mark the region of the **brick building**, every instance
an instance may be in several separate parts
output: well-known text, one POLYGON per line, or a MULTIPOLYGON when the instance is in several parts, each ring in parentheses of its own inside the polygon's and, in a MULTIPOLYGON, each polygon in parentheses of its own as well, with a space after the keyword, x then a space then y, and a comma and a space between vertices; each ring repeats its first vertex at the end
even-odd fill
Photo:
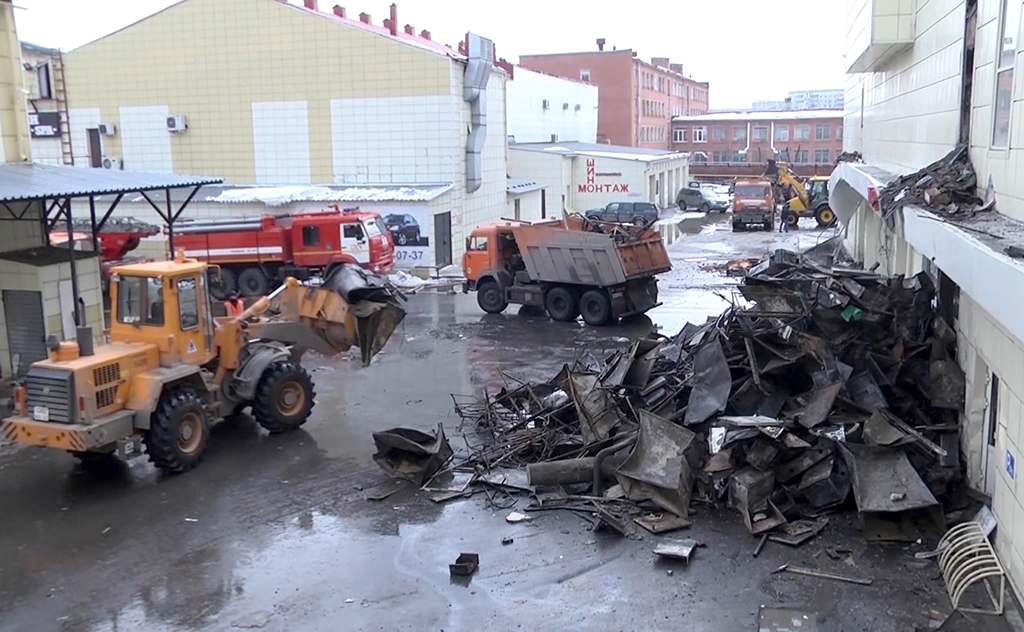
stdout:
POLYGON ((520 65, 529 69, 562 77, 590 82, 599 87, 598 127, 597 138, 601 143, 657 149, 671 149, 671 121, 674 116, 705 114, 708 110, 708 83, 696 81, 683 75, 682 64, 671 62, 669 58, 653 58, 650 62, 642 61, 633 50, 604 50, 605 39, 598 39, 598 51, 554 54, 524 55, 519 58, 520 65))
POLYGON ((766 161, 774 156, 787 161, 797 174, 806 176, 831 173, 835 159, 842 150, 843 110, 807 110, 771 112, 751 111, 713 113, 697 116, 680 116, 673 119, 672 150, 690 153, 690 171, 692 176, 729 177, 762 174, 766 161))

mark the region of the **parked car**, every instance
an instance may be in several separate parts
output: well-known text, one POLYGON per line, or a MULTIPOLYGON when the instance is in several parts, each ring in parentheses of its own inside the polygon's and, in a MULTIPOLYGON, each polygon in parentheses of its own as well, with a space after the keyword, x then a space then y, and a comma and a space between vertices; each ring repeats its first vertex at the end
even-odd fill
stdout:
POLYGON ((714 209, 725 211, 729 204, 723 205, 721 198, 713 197, 711 192, 704 189, 698 188, 685 187, 680 190, 676 197, 676 202, 681 211, 692 210, 697 210, 701 212, 707 213, 714 209))
POLYGON ((401 246, 417 244, 420 240, 421 230, 415 218, 409 214, 390 214, 384 217, 384 222, 387 229, 392 235, 397 245, 401 246))
POLYGON ((612 202, 601 208, 587 210, 585 216, 588 220, 595 221, 633 224, 639 226, 646 226, 658 220, 659 214, 657 206, 649 202, 612 202))

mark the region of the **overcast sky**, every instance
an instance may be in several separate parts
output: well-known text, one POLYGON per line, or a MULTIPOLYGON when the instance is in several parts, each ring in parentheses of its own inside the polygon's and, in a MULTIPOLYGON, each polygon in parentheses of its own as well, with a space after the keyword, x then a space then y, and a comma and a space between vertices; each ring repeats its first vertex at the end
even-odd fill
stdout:
MULTIPOLYGON (((685 74, 710 83, 711 108, 748 108, 752 101, 781 99, 791 90, 843 87, 843 14, 846 3, 839 0, 522 0, 507 3, 490 0, 398 0, 399 23, 429 30, 437 41, 454 45, 468 29, 495 41, 499 55, 513 61, 521 54, 550 53, 596 49, 595 39, 605 37, 608 47, 633 48, 643 59, 662 55, 683 63, 685 74)), ((15 0, 19 36, 25 41, 68 50, 127 25, 171 4, 173 0, 15 0)), ((376 25, 388 16, 389 0, 320 0, 320 10, 329 11, 336 1, 346 7, 350 16, 367 11, 376 25)))

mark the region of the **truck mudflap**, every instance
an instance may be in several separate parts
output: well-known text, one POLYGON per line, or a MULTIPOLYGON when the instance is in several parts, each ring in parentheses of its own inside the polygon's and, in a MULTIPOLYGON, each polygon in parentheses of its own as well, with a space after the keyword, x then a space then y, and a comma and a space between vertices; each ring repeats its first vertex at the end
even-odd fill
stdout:
POLYGON ((83 452, 109 445, 134 433, 133 422, 134 411, 125 409, 98 419, 93 424, 77 424, 37 421, 28 416, 14 415, 3 420, 0 431, 4 439, 27 445, 62 449, 77 452, 83 452))
POLYGON ((613 310, 620 318, 644 313, 658 306, 658 296, 657 281, 655 277, 648 277, 641 279, 629 280, 622 289, 611 292, 613 310), (620 304, 622 309, 616 309, 620 304), (622 297, 617 299, 617 294, 622 297))

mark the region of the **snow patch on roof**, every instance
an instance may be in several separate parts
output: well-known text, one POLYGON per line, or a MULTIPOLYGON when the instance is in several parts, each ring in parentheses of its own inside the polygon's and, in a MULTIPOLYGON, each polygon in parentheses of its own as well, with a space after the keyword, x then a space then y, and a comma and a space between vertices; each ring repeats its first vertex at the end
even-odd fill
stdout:
POLYGON ((216 196, 208 197, 206 201, 222 203, 245 203, 260 202, 268 206, 280 206, 295 202, 374 202, 397 201, 430 201, 452 189, 453 183, 427 185, 364 185, 334 188, 334 187, 302 185, 242 188, 226 190, 216 196))

